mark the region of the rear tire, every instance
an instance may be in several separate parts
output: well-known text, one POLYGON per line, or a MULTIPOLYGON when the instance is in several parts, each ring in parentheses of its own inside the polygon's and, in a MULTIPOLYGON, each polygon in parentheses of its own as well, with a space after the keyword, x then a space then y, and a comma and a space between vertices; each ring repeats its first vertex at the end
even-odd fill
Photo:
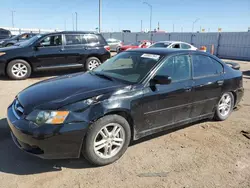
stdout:
POLYGON ((6 44, 5 47, 9 47, 15 45, 10 43, 8 44, 6 44))
POLYGON ((232 93, 230 92, 226 92, 225 94, 224 92, 220 99, 216 107, 216 109, 214 119, 218 121, 223 121, 227 119, 229 117, 233 110, 234 106, 234 97, 232 93))
POLYGON ((12 79, 17 80, 22 80, 27 78, 30 77, 32 69, 31 68, 30 64, 24 60, 20 59, 15 59, 17 60, 12 60, 12 61, 8 63, 6 73, 7 71, 7 75, 12 79))
POLYGON ((85 141, 83 144, 83 148, 82 152, 85 158, 91 163, 95 165, 100 166, 106 165, 114 162, 120 158, 124 154, 127 149, 130 142, 131 136, 131 132, 129 123, 122 117, 118 115, 107 115, 93 123, 90 127, 86 135, 85 141))
POLYGON ((101 62, 98 58, 94 57, 89 57, 86 61, 85 65, 85 69, 88 71, 89 71, 93 70, 101 64, 101 62))

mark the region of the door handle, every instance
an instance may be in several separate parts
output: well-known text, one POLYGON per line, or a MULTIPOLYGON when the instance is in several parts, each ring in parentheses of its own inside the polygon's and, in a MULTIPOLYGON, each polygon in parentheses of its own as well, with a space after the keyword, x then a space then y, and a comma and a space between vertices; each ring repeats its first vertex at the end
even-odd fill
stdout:
POLYGON ((224 81, 225 80, 219 80, 221 81, 217 81, 217 83, 219 86, 223 85, 224 81))
POLYGON ((191 92, 192 91, 192 87, 188 87, 184 88, 185 92, 191 92))

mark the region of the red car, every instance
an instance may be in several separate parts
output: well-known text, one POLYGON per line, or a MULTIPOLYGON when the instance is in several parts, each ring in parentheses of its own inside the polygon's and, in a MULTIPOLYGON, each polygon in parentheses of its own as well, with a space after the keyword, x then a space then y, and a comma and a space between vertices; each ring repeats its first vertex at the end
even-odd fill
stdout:
POLYGON ((151 42, 146 40, 143 41, 134 43, 128 43, 120 47, 118 54, 119 53, 130 49, 141 48, 147 48, 149 46, 149 42, 151 45, 151 42))

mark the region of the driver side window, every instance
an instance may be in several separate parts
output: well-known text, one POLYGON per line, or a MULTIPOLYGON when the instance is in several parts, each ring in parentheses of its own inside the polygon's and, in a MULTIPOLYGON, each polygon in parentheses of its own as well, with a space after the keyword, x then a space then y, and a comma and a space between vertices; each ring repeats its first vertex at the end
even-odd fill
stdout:
POLYGON ((61 46, 62 44, 62 36, 60 35, 51 35, 53 36, 48 36, 43 39, 39 44, 40 47, 57 46, 61 46))
POLYGON ((177 56, 171 57, 166 60, 157 72, 156 75, 163 76, 169 76, 172 78, 172 82, 176 82, 178 81, 191 79, 191 74, 190 57, 187 55, 179 55, 177 56))

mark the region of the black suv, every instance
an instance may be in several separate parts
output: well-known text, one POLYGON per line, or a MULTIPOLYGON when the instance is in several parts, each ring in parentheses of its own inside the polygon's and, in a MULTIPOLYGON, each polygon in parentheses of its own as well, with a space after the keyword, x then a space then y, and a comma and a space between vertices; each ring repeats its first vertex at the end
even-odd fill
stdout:
POLYGON ((28 40, 38 34, 32 33, 23 33, 6 39, 0 40, 0 47, 6 47, 14 45, 16 43, 21 42, 25 40, 28 40))
POLYGON ((12 37, 11 36, 11 32, 8 30, 0 28, 0 39, 4 39, 12 37))
POLYGON ((33 71, 53 70, 69 68, 79 68, 87 70, 92 70, 98 66, 103 62, 110 58, 109 46, 107 46, 107 43, 101 34, 90 32, 59 32, 55 33, 51 33, 42 35, 37 35, 28 40, 18 43, 12 46, 0 49, 0 74, 7 74, 10 78, 18 80, 25 79, 29 77, 33 71))

